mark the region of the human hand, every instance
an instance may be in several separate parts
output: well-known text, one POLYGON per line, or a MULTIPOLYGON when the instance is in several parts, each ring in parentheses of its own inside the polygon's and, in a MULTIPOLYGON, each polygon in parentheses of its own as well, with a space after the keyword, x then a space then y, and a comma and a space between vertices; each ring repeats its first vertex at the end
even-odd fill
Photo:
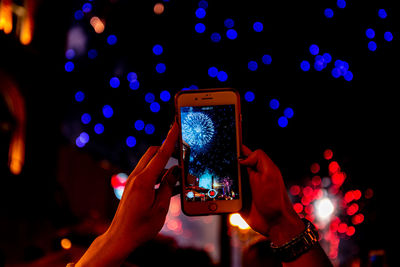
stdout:
POLYGON ((125 186, 124 192, 112 222, 108 230, 94 241, 89 249, 77 264, 77 266, 108 266, 117 265, 123 262, 130 252, 143 243, 155 237, 164 224, 166 215, 168 211, 173 188, 177 180, 177 166, 170 168, 162 178, 160 186, 156 192, 154 187, 174 149, 178 138, 178 124, 174 123, 165 140, 161 147, 150 147, 141 159, 130 175, 125 186))
POLYGON ((247 167, 252 195, 252 203, 248 210, 241 211, 241 214, 252 229, 270 238, 273 243, 277 245, 284 244, 292 238, 303 231, 305 227, 303 223, 294 210, 286 190, 280 170, 273 162, 266 153, 261 150, 252 151, 247 147, 242 145, 242 154, 248 158, 240 160, 240 164, 247 167))

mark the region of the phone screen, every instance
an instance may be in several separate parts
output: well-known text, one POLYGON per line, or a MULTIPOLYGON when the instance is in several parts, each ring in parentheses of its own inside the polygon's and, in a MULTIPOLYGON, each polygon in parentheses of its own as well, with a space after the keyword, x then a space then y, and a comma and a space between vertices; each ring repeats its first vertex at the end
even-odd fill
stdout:
POLYGON ((185 172, 185 183, 184 192, 186 201, 192 201, 196 202, 220 200, 230 200, 239 199, 238 168, 236 134, 235 105, 216 105, 214 106, 199 106, 181 107, 180 110, 183 145, 183 158, 186 167, 185 172))

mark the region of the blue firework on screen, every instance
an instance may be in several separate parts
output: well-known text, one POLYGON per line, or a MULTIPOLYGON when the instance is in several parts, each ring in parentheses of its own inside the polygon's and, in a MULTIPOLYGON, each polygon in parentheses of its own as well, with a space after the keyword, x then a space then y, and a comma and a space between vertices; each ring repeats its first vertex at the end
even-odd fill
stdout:
POLYGON ((207 106, 181 107, 181 120, 182 136, 186 152, 187 168, 185 195, 187 200, 192 201, 230 200, 239 198, 238 183, 238 174, 236 138, 235 109, 235 105, 218 105, 216 106, 207 106))
POLYGON ((203 113, 199 112, 189 112, 182 122, 182 130, 183 138, 193 149, 198 148, 202 148, 208 144, 212 139, 214 135, 214 125, 210 117, 203 113))

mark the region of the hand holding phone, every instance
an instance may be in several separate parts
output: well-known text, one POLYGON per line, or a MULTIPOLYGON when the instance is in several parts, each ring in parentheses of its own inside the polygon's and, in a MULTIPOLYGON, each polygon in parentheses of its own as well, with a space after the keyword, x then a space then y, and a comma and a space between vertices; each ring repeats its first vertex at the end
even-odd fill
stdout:
POLYGON ((240 155, 241 139, 241 119, 239 94, 234 89, 207 89, 205 90, 197 90, 183 91, 177 94, 175 98, 178 125, 180 130, 179 138, 180 148, 180 164, 182 172, 182 187, 181 198, 183 212, 188 215, 200 215, 237 212, 242 208, 241 181, 238 160, 240 155))

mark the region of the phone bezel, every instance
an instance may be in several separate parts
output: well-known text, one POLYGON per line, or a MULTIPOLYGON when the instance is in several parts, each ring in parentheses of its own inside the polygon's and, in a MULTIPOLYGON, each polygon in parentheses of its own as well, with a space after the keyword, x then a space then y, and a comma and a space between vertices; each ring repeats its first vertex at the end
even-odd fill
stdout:
MULTIPOLYGON (((239 159, 242 141, 241 126, 241 116, 240 95, 235 89, 229 88, 221 88, 219 89, 204 89, 181 91, 175 96, 175 100, 176 116, 179 127, 179 152, 180 150, 179 162, 182 172, 182 177, 184 176, 182 144, 182 139, 180 109, 181 107, 190 106, 202 106, 225 105, 235 105, 236 142, 237 146, 237 156, 239 159)), ((182 211, 189 216, 206 215, 228 213, 237 212, 241 210, 242 206, 242 194, 241 181, 240 166, 238 162, 238 175, 239 199, 235 200, 218 200, 203 202, 192 202, 186 201, 183 194, 186 181, 182 178, 181 185, 181 201, 182 211), (216 210, 212 211, 209 207, 212 203, 217 204, 216 210)))

